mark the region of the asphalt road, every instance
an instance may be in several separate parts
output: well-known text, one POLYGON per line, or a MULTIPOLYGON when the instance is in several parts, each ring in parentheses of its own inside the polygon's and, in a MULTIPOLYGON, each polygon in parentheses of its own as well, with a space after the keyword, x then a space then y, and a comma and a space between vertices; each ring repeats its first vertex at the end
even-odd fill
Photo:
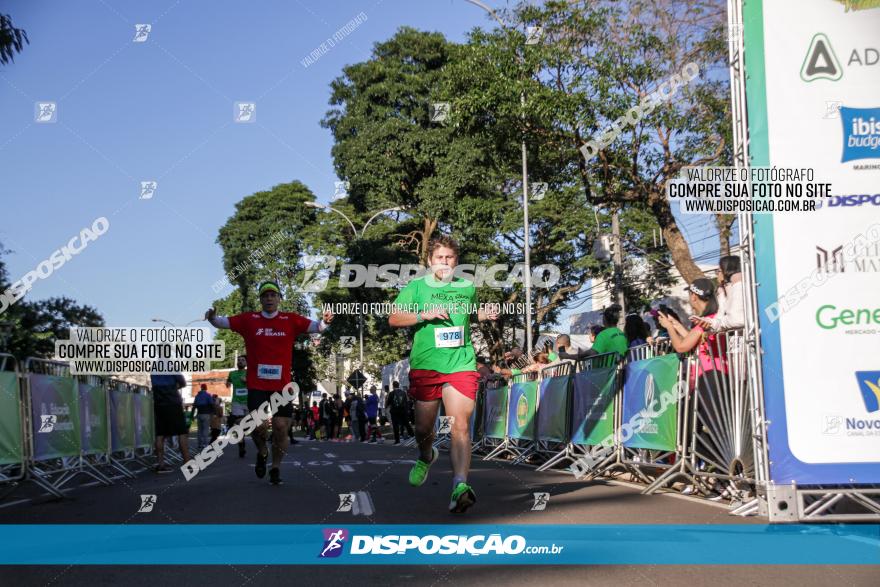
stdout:
MULTIPOLYGON (((586 484, 567 475, 536 472, 530 468, 475 459, 471 478, 479 502, 463 517, 447 513, 451 479, 448 455, 443 452, 424 487, 411 489, 406 480, 415 449, 391 445, 302 441, 291 448, 282 468, 283 485, 273 486, 255 476, 253 445, 243 460, 231 449, 188 483, 181 474, 160 475, 144 471, 134 480, 121 480, 112 486, 77 487, 63 500, 50 499, 28 483, 0 501, 0 524, 22 523, 165 524, 380 524, 699 524, 762 523, 762 519, 730 517, 724 508, 670 495, 641 496, 636 488, 600 482, 586 484), (339 494, 356 493, 354 510, 338 513, 339 494), (157 495, 152 512, 139 513, 142 493, 157 495), (536 491, 551 494, 544 511, 532 511, 536 491)), ((439 584, 472 585, 500 584, 507 585, 657 585, 674 584, 707 585, 879 585, 880 567, 830 566, 582 566, 576 567, 418 566, 361 566, 331 567, 219 565, 183 567, 161 566, 0 566, 0 585, 176 585, 185 582, 196 585, 246 585, 259 582, 378 585, 417 583, 420 587, 439 584)))

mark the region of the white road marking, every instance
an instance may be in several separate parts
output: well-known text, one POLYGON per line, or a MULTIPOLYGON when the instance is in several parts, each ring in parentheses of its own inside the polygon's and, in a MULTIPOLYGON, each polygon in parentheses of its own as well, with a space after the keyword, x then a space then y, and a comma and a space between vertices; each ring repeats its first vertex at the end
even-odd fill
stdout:
POLYGON ((354 470, 353 466, 347 465, 339 465, 339 469, 340 468, 342 472, 353 472, 354 470))
POLYGON ((353 503, 352 511, 354 515, 358 515, 371 516, 374 512, 373 503, 369 494, 369 492, 360 491, 356 493, 356 499, 354 505, 353 503))
POLYGON ((336 455, 332 453, 324 453, 327 458, 336 458, 336 455))

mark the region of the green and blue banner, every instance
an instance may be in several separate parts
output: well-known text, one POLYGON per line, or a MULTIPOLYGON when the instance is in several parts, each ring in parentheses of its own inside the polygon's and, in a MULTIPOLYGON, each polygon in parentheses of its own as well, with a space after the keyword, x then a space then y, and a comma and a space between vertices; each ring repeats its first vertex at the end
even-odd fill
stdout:
POLYGON ((540 384, 540 399, 538 413, 538 439, 557 442, 566 442, 568 438, 568 400, 572 375, 563 375, 542 380, 540 384))
POLYGON ((617 366, 592 369, 575 374, 573 379, 572 426, 571 442, 580 445, 597 445, 613 435, 614 427, 614 399, 617 388, 617 366))
POLYGON ((74 378, 59 376, 29 373, 28 378, 31 402, 31 423, 34 452, 33 457, 36 461, 64 457, 79 456, 81 451, 81 438, 78 391, 78 383, 74 378))
POLYGON ((141 393, 133 395, 135 427, 135 445, 138 449, 152 446, 155 442, 154 431, 154 426, 153 403, 151 396, 141 393))
POLYGON ((627 525, 451 524, 427 525, 153 524, 64 524, 4 525, 0 538, 0 565, 192 565, 194 560, 203 565, 561 565, 880 565, 880 525, 771 525, 742 523, 702 525, 627 525))
POLYGON ((0 371, 0 465, 14 464, 23 462, 24 448, 22 433, 21 410, 21 399, 17 374, 13 371, 0 371))
POLYGON ((507 413, 508 399, 508 387, 491 388, 487 389, 485 394, 484 415, 484 437, 499 439, 504 439, 506 434, 507 413))
POLYGON ((534 440, 538 392, 538 381, 525 381, 516 383, 511 386, 510 397, 508 407, 508 437, 513 439, 534 440))
POLYGON ((118 389, 110 391, 111 420, 111 447, 113 452, 122 451, 132 451, 135 447, 135 424, 133 395, 130 391, 118 389))
POLYGON ((675 450, 676 446, 678 403, 678 384, 681 361, 676 353, 629 363, 626 367, 623 395, 622 423, 620 433, 621 444, 625 447, 660 450, 675 450))
POLYGON ((109 444, 107 404, 107 390, 102 386, 84 383, 78 383, 81 430, 81 441, 83 454, 105 454, 109 452, 109 444))

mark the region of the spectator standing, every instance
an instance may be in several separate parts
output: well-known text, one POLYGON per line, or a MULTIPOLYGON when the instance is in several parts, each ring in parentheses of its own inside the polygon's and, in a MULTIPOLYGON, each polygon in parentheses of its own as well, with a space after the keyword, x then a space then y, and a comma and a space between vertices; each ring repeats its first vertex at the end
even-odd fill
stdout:
POLYGON ((156 469, 156 473, 171 473, 172 469, 164 464, 165 440, 172 440, 177 435, 184 462, 189 461, 188 432, 180 389, 186 386, 186 382, 182 374, 151 374, 152 397, 154 405, 154 414, 156 439, 155 444, 158 463, 156 469))
POLYGON ((718 314, 713 318, 702 320, 695 317, 690 320, 695 323, 699 321, 701 327, 708 330, 721 331, 742 328, 745 324, 745 315, 740 257, 736 256, 726 256, 719 259, 718 284, 716 295, 718 303, 718 314))
POLYGON ((371 385, 370 392, 365 401, 365 411, 369 428, 368 434, 370 443, 376 443, 378 438, 378 428, 377 423, 379 398, 376 393, 376 387, 371 385))
POLYGON ((640 316, 636 314, 631 314, 626 316, 624 330, 627 340, 629 348, 644 345, 649 342, 650 334, 648 326, 640 316))
POLYGON ((353 441, 362 441, 360 414, 363 411, 362 402, 357 392, 354 392, 351 397, 350 410, 351 429, 353 441))
POLYGON ((413 430, 407 414, 408 404, 407 394, 400 388, 399 382, 395 381, 392 386, 392 390, 388 401, 394 437, 394 445, 400 444, 401 431, 405 429, 407 436, 413 436, 413 430))
POLYGON ((206 447, 210 442, 210 430, 211 420, 214 414, 214 402, 212 396, 208 393, 206 384, 201 384, 200 389, 195 398, 190 413, 191 420, 194 415, 197 417, 197 450, 200 451, 206 447))
POLYGON ((214 406, 210 426, 210 432, 211 444, 220 437, 222 421, 224 414, 224 410, 222 402, 216 394, 212 396, 214 406))

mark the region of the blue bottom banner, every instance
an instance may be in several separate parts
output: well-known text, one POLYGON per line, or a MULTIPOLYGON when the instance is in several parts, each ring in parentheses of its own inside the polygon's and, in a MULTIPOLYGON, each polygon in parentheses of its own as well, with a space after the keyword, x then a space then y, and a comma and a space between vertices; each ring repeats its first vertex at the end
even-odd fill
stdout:
POLYGON ((264 564, 299 565, 327 564, 382 565, 419 564, 612 565, 786 564, 803 565, 880 564, 880 525, 793 525, 739 524, 701 525, 478 525, 172 525, 154 524, 95 525, 0 525, 0 565, 191 565, 264 564))

